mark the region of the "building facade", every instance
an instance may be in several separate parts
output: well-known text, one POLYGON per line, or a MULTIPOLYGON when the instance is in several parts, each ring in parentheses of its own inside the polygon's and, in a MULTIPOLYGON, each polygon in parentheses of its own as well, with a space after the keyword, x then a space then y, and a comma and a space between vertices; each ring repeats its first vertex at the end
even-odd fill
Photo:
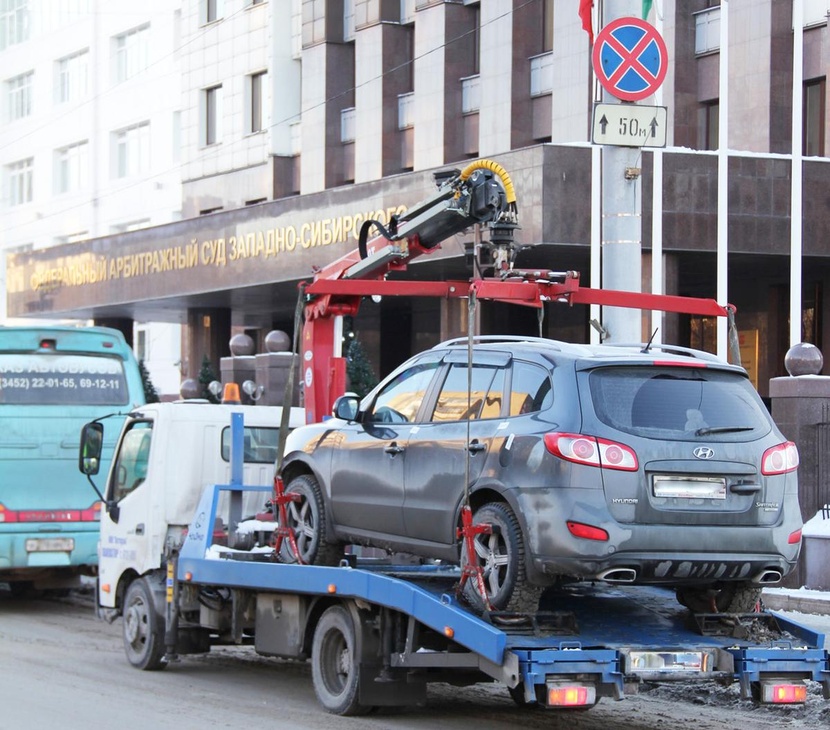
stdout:
MULTIPOLYGON (((194 377, 205 354, 217 365, 233 333, 244 331, 260 343, 272 328, 291 330, 299 280, 356 246, 356 226, 368 216, 382 219, 430 194, 433 173, 481 158, 493 158, 511 173, 518 199, 523 250, 516 265, 581 271, 583 285, 602 286, 598 261, 605 255, 597 191, 604 184, 630 185, 641 221, 642 290, 726 299, 737 307, 745 363, 763 396, 770 377, 782 374, 795 310, 803 339, 821 347, 829 333, 823 291, 830 278, 825 86, 830 57, 826 0, 732 0, 724 7, 706 0, 654 4, 649 18, 667 42, 668 74, 657 95, 642 102, 667 107, 667 147, 639 150, 633 182, 603 180, 601 150, 591 143, 593 103, 602 97, 591 70, 591 48, 577 0, 190 0, 150 3, 144 20, 120 2, 0 0, 0 61, 4 61, 4 123, 0 126, 8 317, 79 317, 117 323, 154 322, 186 325, 180 358, 182 375, 194 377), (88 46, 100 55, 88 65, 97 84, 75 130, 47 103, 59 90, 61 63, 88 46), (132 86, 112 83, 119 37, 147 24, 160 43, 132 86), (125 183, 112 172, 132 163, 127 148, 149 122, 149 160, 125 183), (30 89, 43 88, 44 122, 19 113, 31 71, 30 89), (91 178, 84 192, 54 191, 76 168, 91 178), (97 151, 84 157, 73 146, 87 138, 80 127, 97 134, 97 151), (800 295, 795 309, 791 292, 793 250, 798 252, 800 295), (78 9, 74 26, 45 10, 46 5, 78 9), (28 43, 39 65, 24 68, 17 60, 28 43), (36 31, 38 14, 56 26, 53 32, 36 31)), ((364 344, 379 374, 387 372, 408 354, 463 330, 461 313, 446 301, 389 299, 365 305, 350 326, 364 344)), ((716 324, 701 317, 643 317, 643 339, 659 326, 662 339, 716 350, 716 324)), ((451 241, 400 276, 429 278, 469 276, 464 251, 473 234, 451 241)), ((546 336, 585 341, 597 337, 590 312, 550 304, 540 328, 546 336)), ((540 326, 534 313, 493 305, 481 309, 481 331, 537 334, 540 326)), ((625 1, 633 15, 643 4, 625 1)))

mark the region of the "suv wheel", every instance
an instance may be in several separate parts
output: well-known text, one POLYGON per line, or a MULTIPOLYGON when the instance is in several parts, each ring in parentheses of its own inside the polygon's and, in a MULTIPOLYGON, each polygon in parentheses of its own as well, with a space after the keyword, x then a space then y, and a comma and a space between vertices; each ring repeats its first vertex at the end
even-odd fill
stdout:
MULTIPOLYGON (((518 520, 508 505, 497 501, 483 506, 476 511, 473 517, 474 524, 490 524, 494 528, 492 534, 480 534, 475 536, 474 545, 478 563, 481 567, 488 601, 494 610, 527 613, 533 613, 537 611, 542 588, 529 584, 526 577, 524 542, 518 520)), ((478 610, 484 610, 486 606, 479 593, 475 580, 470 579, 464 585, 464 594, 469 603, 478 610)), ((461 555, 462 567, 467 563, 466 551, 462 545, 461 555)))
POLYGON ((747 582, 735 582, 731 583, 678 588, 676 592, 678 601, 695 613, 753 613, 760 600, 762 589, 747 582))
MULTIPOLYGON (((324 504, 321 491, 316 479, 310 475, 301 475, 291 480, 286 489, 286 494, 297 494, 300 498, 287 504, 287 525, 293 534, 301 560, 304 564, 337 565, 342 555, 342 550, 339 545, 326 543, 325 538, 326 528, 324 504)), ((294 563, 297 562, 288 539, 283 539, 278 556, 280 563, 294 563)))

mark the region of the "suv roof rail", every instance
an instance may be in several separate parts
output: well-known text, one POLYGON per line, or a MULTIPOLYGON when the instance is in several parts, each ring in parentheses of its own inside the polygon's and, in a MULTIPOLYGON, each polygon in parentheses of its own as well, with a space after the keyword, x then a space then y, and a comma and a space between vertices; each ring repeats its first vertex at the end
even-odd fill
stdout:
MULTIPOLYGON (((504 343, 515 342, 533 344, 542 344, 546 346, 561 350, 564 343, 551 339, 539 337, 515 335, 474 335, 472 339, 474 343, 504 343)), ((435 346, 438 347, 460 345, 466 344, 469 338, 466 336, 447 340, 435 346)))
POLYGON ((627 343, 603 343, 603 345, 608 347, 631 348, 640 348, 643 354, 647 354, 651 351, 656 350, 667 353, 683 355, 712 362, 723 363, 724 361, 716 355, 705 351, 683 346, 667 344, 627 343))

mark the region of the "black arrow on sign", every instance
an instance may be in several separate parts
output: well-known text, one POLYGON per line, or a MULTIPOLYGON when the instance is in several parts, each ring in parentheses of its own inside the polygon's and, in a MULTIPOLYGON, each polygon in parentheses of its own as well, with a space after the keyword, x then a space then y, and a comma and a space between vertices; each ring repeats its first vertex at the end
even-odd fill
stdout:
POLYGON ((602 118, 598 121, 601 127, 601 132, 604 136, 608 122, 608 121, 605 115, 603 114, 602 118))
POLYGON ((658 124, 656 118, 654 118, 650 124, 651 133, 651 137, 654 138, 656 137, 656 131, 658 124))

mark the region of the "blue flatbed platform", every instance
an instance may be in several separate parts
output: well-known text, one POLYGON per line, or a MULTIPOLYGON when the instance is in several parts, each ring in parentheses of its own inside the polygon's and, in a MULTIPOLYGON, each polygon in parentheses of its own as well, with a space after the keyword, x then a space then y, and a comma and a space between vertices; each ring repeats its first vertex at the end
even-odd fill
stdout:
MULTIPOLYGON (((737 680, 748 695, 750 685, 765 676, 789 676, 821 682, 826 697, 830 697, 830 657, 824 648, 824 635, 774 613, 695 616, 675 602, 673 592, 657 588, 579 585, 544 593, 538 616, 525 621, 503 615, 476 615, 455 598, 459 570, 443 565, 401 566, 367 561, 333 567, 281 564, 263 554, 256 556, 212 548, 212 531, 203 526, 214 524, 220 492, 260 491, 270 493, 271 487, 218 485, 206 490, 178 559, 176 578, 185 583, 243 589, 259 593, 299 594, 357 599, 394 610, 445 636, 451 635, 456 644, 482 659, 477 666, 511 687, 523 682, 526 688, 545 683, 545 676, 591 675, 612 694, 621 697, 628 678, 664 680, 687 678, 737 680)), ((427 666, 430 656, 416 658, 427 666)))

